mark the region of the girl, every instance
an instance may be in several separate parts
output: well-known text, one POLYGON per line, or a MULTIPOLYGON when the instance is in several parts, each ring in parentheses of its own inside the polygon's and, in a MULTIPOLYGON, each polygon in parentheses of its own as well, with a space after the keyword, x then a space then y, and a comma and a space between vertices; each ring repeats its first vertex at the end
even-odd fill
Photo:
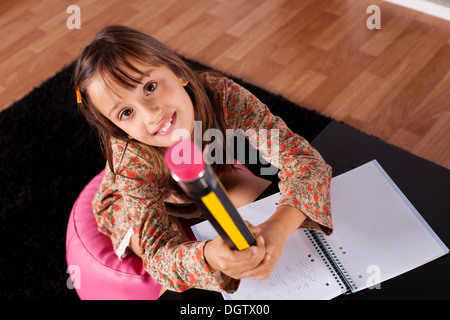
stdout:
MULTIPOLYGON (((106 174, 92 203, 99 230, 110 237, 116 253, 120 259, 131 251, 141 257, 146 271, 167 289, 181 292, 190 288, 196 288, 233 293, 238 287, 240 278, 266 279, 273 270, 283 250, 285 242, 297 228, 314 229, 329 235, 332 231, 329 196, 331 169, 317 152, 301 137, 293 133, 281 119, 271 114, 268 108, 249 92, 228 78, 208 73, 195 73, 173 52, 152 37, 130 28, 121 26, 110 26, 103 29, 83 51, 77 61, 74 78, 80 108, 90 123, 98 129, 107 159, 106 174), (272 155, 269 149, 259 150, 267 160, 279 156, 279 187, 282 195, 279 207, 265 223, 251 229, 257 237, 256 245, 242 251, 230 251, 220 237, 207 241, 198 242, 185 239, 176 217, 198 217, 199 213, 190 200, 171 178, 163 160, 165 150, 175 142, 170 136, 177 128, 189 133, 184 139, 193 139, 194 121, 201 121, 202 130, 219 129, 224 135, 226 129, 258 130, 266 128, 269 138, 271 129, 278 129, 280 141, 279 155, 272 155)), ((251 202, 269 185, 267 181, 238 169, 234 165, 214 163, 213 168, 223 183, 236 207, 251 202)), ((257 138, 250 138, 250 143, 258 148, 257 138)), ((208 142, 203 142, 204 149, 208 142)))

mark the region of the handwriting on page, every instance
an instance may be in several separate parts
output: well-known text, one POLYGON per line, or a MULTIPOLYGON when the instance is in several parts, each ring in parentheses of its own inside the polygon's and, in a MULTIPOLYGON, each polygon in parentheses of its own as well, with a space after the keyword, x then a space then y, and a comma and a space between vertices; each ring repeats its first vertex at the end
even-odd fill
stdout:
POLYGON ((269 278, 263 280, 243 279, 239 288, 236 293, 231 295, 232 299, 295 299, 320 299, 323 292, 332 289, 336 292, 336 283, 323 262, 308 240, 304 233, 300 231, 295 233, 286 243, 284 251, 277 265, 269 278))
POLYGON ((297 262, 299 263, 291 264, 287 264, 283 262, 279 263, 272 275, 268 279, 255 281, 258 289, 270 293, 272 299, 287 299, 290 297, 299 295, 302 291, 313 287, 317 277, 313 268, 302 261, 297 262))

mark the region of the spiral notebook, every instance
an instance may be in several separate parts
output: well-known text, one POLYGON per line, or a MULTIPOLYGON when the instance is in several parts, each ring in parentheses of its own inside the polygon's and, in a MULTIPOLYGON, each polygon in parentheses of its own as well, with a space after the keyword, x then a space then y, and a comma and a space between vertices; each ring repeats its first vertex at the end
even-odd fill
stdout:
MULTIPOLYGON (((237 292, 233 294, 224 294, 225 299, 251 300, 300 299, 331 299, 340 295, 378 286, 382 282, 425 264, 448 253, 448 249, 382 168, 377 161, 373 160, 359 167, 333 178, 331 182, 331 203, 334 231, 329 237, 314 231, 297 230, 287 241, 282 256, 269 278, 265 280, 243 279, 237 292)), ((276 209, 281 194, 278 193, 238 209, 242 217, 255 225, 264 222, 276 209)), ((210 224, 206 221, 191 227, 198 240, 213 239, 217 234, 210 224)))

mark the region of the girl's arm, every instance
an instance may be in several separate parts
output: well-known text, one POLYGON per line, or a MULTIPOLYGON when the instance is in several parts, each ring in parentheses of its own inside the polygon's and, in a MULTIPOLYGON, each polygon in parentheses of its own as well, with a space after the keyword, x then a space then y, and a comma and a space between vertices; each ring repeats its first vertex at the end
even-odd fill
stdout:
POLYGON ((329 193, 331 177, 331 167, 327 165, 318 152, 302 137, 292 132, 281 118, 274 116, 264 104, 247 90, 230 79, 210 76, 211 83, 218 90, 227 124, 230 128, 241 129, 248 134, 248 140, 261 154, 270 163, 280 169, 278 175, 280 179, 279 185, 281 196, 277 210, 267 221, 258 226, 261 230, 256 234, 262 236, 265 241, 266 255, 260 264, 255 268, 243 275, 257 279, 264 279, 268 277, 275 267, 284 249, 285 242, 297 228, 312 229, 328 234, 332 233, 332 227, 329 193))
POLYGON ((127 216, 124 219, 133 230, 134 236, 132 244, 134 249, 142 259, 146 271, 167 289, 180 292, 192 288, 196 288, 233 293, 239 285, 239 280, 232 279, 226 276, 218 277, 209 267, 204 257, 204 248, 206 241, 196 242, 198 241, 183 242, 181 231, 173 221, 168 217, 163 200, 158 179, 155 174, 157 171, 149 159, 138 153, 133 153, 133 146, 129 144, 127 153, 123 158, 117 172, 115 183, 117 189, 121 191, 122 198, 118 210, 127 216))

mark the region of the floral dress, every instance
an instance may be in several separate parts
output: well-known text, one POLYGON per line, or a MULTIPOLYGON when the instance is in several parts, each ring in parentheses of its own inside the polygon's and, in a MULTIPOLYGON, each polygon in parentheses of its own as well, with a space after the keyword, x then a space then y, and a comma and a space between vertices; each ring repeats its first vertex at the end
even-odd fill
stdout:
MULTIPOLYGON (((120 259, 129 252, 128 246, 131 235, 137 236, 144 267, 149 274, 167 289, 181 292, 190 288, 198 288, 229 293, 236 291, 240 282, 218 272, 212 273, 204 258, 203 251, 206 241, 196 241, 182 242, 181 231, 169 216, 168 205, 177 205, 192 204, 191 200, 183 194, 159 187, 159 174, 161 170, 138 143, 130 143, 125 149, 125 142, 116 139, 112 141, 114 153, 113 160, 116 178, 106 166, 105 175, 93 200, 93 210, 100 231, 110 237, 115 251, 120 259)), ((250 143, 259 150, 263 157, 280 169, 278 173, 281 198, 279 205, 291 205, 302 211, 307 217, 300 228, 311 229, 330 234, 333 230, 330 208, 330 195, 331 167, 325 163, 322 157, 305 139, 291 131, 282 119, 273 115, 265 105, 247 90, 230 79, 206 73, 202 74, 217 92, 222 106, 227 129, 255 130, 256 134, 249 136, 250 143), (264 147, 275 143, 271 129, 278 129, 278 148, 264 147)))

